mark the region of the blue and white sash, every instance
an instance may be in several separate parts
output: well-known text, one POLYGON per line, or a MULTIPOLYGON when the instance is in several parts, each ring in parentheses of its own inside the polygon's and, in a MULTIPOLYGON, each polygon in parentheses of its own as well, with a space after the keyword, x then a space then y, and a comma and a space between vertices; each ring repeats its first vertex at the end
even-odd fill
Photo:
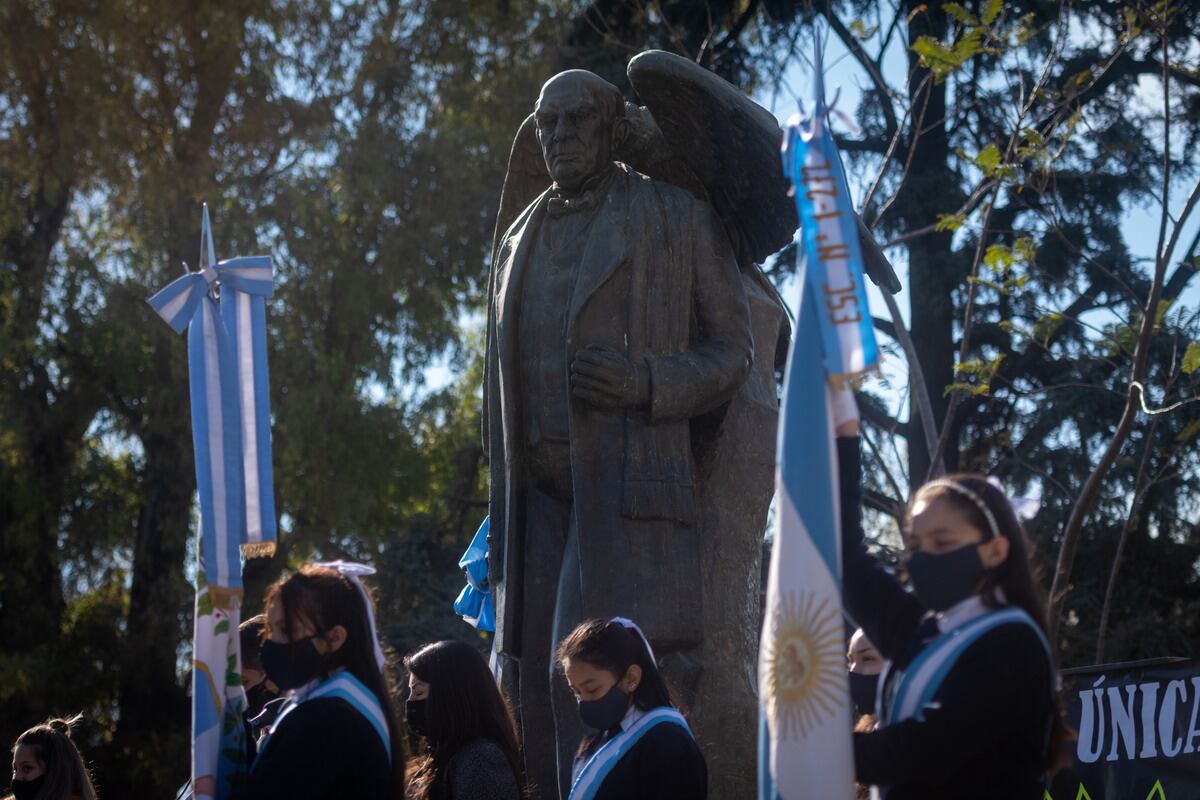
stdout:
POLYGON ((291 695, 259 746, 255 764, 267 748, 268 742, 289 714, 305 702, 321 698, 334 697, 345 701, 369 722, 381 739, 390 763, 391 759, 390 735, 385 714, 375 694, 348 671, 342 670, 329 678, 310 687, 298 690, 291 695))
MULTIPOLYGON (((942 634, 928 644, 900 675, 890 702, 883 711, 882 719, 884 726, 912 718, 923 721, 925 710, 960 656, 976 641, 990 631, 1004 624, 1024 624, 1035 632, 1045 649, 1049 663, 1053 664, 1049 643, 1041 629, 1023 609, 1012 606, 990 612, 942 634)), ((881 682, 881 690, 886 681, 886 676, 881 682)))
POLYGON ((675 708, 661 707, 647 712, 626 730, 603 744, 587 761, 573 783, 568 800, 593 800, 604 781, 616 765, 640 740, 650 729, 661 724, 672 724, 680 726, 692 737, 692 732, 683 716, 675 708))

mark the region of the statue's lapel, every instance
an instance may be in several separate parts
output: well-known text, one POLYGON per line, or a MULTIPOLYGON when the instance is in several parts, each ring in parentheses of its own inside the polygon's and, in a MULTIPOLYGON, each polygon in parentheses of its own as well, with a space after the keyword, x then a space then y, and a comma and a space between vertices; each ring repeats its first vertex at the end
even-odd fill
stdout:
POLYGON ((500 343, 500 364, 508 364, 513 354, 517 329, 517 317, 523 277, 540 222, 545 213, 546 197, 544 192, 518 219, 509 230, 507 235, 508 243, 499 249, 500 260, 496 266, 495 297, 496 328, 500 343))
POLYGON ((579 277, 572 295, 568 325, 574 320, 591 295, 605 283, 621 263, 626 253, 627 239, 625 232, 629 210, 630 178, 621 170, 613 177, 588 230, 588 239, 583 251, 579 277))

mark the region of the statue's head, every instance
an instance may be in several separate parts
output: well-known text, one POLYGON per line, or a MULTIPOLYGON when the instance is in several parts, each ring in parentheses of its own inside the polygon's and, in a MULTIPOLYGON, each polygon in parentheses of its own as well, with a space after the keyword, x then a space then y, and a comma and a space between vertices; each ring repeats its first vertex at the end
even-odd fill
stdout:
POLYGON ((568 191, 578 191, 588 179, 602 171, 612 160, 613 145, 625 132, 624 99, 617 88, 593 73, 582 70, 568 70, 553 77, 543 86, 535 108, 536 133, 548 171, 555 182, 568 191))

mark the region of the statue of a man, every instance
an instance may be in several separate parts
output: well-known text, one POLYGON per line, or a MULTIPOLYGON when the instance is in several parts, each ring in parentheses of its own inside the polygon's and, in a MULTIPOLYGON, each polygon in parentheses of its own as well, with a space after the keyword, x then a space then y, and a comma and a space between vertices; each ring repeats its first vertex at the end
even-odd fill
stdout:
POLYGON ((712 207, 682 188, 641 175, 612 156, 629 129, 620 90, 592 73, 572 70, 558 74, 543 86, 535 108, 536 137, 553 185, 526 208, 497 240, 490 291, 485 389, 485 438, 490 459, 491 577, 497 600, 497 646, 502 680, 517 706, 530 778, 548 799, 570 778, 570 761, 583 729, 565 682, 554 677, 553 653, 558 643, 582 618, 624 616, 640 623, 669 672, 675 668, 686 682, 690 653, 701 642, 701 555, 698 440, 718 436, 720 414, 750 373, 754 345, 744 283, 726 228, 712 207))

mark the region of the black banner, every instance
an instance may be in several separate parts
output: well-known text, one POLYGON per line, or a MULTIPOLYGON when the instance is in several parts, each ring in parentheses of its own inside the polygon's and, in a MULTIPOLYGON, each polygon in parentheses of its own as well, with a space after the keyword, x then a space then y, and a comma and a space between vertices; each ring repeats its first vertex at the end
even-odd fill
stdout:
POLYGON ((1044 800, 1200 800, 1200 659, 1159 659, 1066 670, 1063 674, 1064 698, 1071 723, 1078 732, 1078 741, 1074 743, 1074 764, 1057 775, 1044 800))

